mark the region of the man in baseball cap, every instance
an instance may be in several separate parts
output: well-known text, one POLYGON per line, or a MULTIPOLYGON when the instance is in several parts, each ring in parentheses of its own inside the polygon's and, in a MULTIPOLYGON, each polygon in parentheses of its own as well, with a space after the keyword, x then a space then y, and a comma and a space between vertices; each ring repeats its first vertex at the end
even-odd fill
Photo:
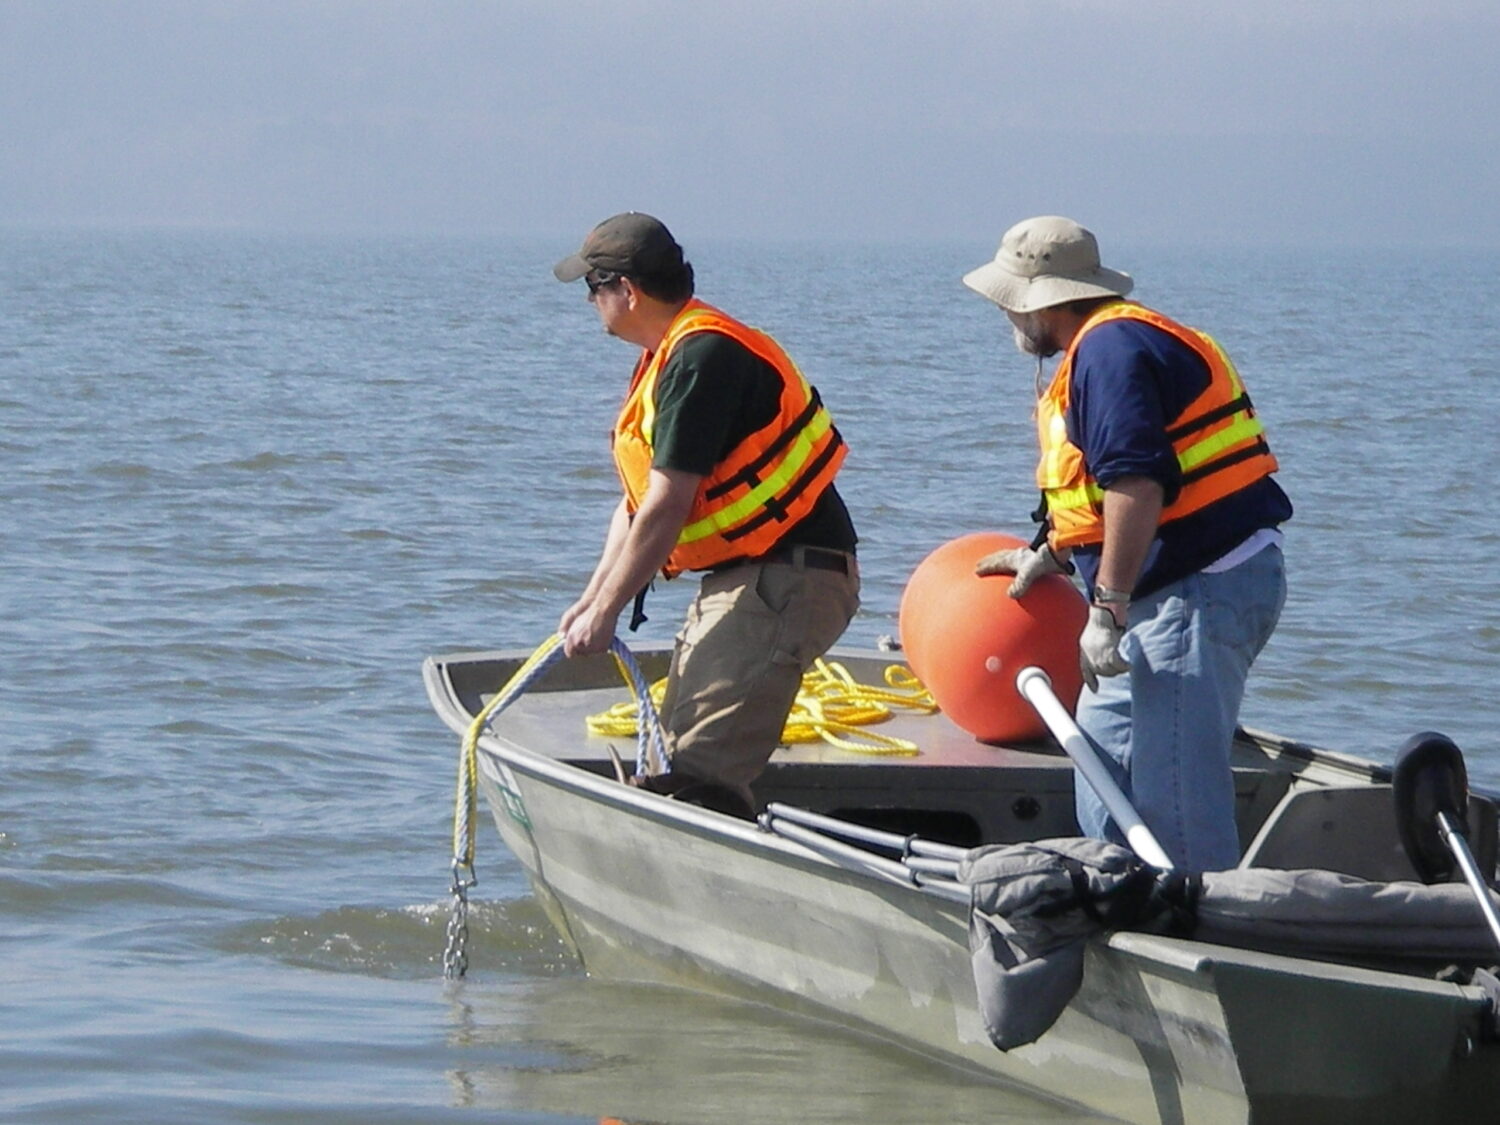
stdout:
POLYGON ((634 629, 646 588, 656 573, 703 572, 700 592, 677 639, 660 714, 671 757, 670 773, 631 780, 645 789, 751 816, 756 800, 750 788, 779 742, 804 673, 840 636, 859 605, 855 530, 834 481, 846 454, 844 441, 818 393, 774 339, 696 298, 693 269, 665 225, 649 215, 628 211, 597 224, 577 251, 553 268, 562 282, 583 279, 604 329, 641 350, 612 434, 612 453, 624 491, 591 580, 558 624, 568 656, 605 651, 613 638, 621 609, 635 598, 634 629))
MULTIPOLYGON (((1192 871, 1233 868, 1239 857, 1230 753, 1249 667, 1275 627, 1286 594, 1279 525, 1292 515, 1290 502, 1271 474, 1278 470, 1258 416, 1228 355, 1211 337, 1125 298, 1135 284, 1128 274, 1102 266, 1096 236, 1071 219, 1041 215, 1007 229, 994 258, 964 276, 964 284, 1005 310, 1019 350, 1042 359, 1062 355, 1035 407, 1040 443, 1041 527, 1031 546, 990 554, 976 568, 981 575, 1014 575, 1008 593, 1017 598, 1042 574, 1080 571, 1092 604, 1079 646, 1085 684, 1075 718, 1106 754, 1123 789, 1176 866, 1192 871)), ((1082 781, 1076 785, 1078 822, 1085 835, 1126 842, 1096 794, 1082 781)))

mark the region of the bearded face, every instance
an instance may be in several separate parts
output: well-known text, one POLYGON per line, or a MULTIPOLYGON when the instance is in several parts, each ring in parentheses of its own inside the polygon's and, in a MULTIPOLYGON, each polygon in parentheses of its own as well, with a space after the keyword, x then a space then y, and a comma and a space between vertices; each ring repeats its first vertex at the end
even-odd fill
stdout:
POLYGON ((1006 310, 1006 314, 1013 326, 1013 336, 1018 350, 1027 355, 1046 358, 1057 354, 1062 348, 1053 331, 1038 312, 1017 313, 1006 310))

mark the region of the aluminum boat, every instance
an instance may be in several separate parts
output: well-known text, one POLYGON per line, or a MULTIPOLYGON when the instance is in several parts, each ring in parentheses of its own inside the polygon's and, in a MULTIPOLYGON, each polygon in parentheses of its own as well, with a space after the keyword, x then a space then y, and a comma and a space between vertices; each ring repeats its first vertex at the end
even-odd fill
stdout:
MULTIPOLYGON (((999 1051, 985 1033, 971 964, 968 889, 922 863, 920 846, 896 855, 877 843, 888 837, 931 842, 930 854, 1074 835, 1072 764, 1051 739, 1005 746, 980 743, 939 714, 895 714, 880 730, 916 744, 915 757, 865 756, 819 744, 781 747, 754 789, 767 814, 752 822, 620 784, 609 738, 589 735, 585 720, 626 696, 615 663, 605 655, 562 661, 489 723, 477 744, 478 783, 502 838, 524 868, 547 914, 591 974, 698 987, 836 1021, 956 1067, 994 1077, 1096 1113, 1130 1122, 1397 1122, 1495 1120, 1500 1113, 1500 1046, 1490 992, 1429 958, 1402 953, 1335 960, 1121 930, 1088 939, 1082 986, 1050 1029, 1031 1044, 999 1051)), ((1379 764, 1264 733, 1241 731, 1234 748, 1237 818, 1246 867, 1329 870, 1376 881, 1416 880, 1391 812, 1391 770, 1379 764)), ((425 686, 438 716, 460 735, 529 656, 524 651, 434 655, 424 665, 425 686)), ((1472 797, 1473 849, 1487 874, 1495 869, 1495 805, 1472 797)), ((838 651, 831 655, 861 681, 879 683, 897 653, 838 651)), ((665 675, 667 652, 636 654, 647 677, 665 675)))

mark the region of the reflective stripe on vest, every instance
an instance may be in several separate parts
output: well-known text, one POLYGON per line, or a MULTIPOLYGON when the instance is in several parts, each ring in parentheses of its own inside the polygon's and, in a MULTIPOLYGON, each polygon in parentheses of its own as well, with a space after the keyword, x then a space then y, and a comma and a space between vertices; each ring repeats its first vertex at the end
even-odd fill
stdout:
POLYGON ((1204 361, 1210 373, 1209 385, 1167 428, 1166 435, 1175 452, 1182 476, 1179 496, 1161 513, 1162 524, 1184 517, 1269 475, 1278 468, 1238 372, 1221 346, 1208 335, 1179 324, 1147 308, 1128 302, 1115 302, 1100 309, 1080 326, 1038 407, 1037 418, 1042 454, 1038 469, 1038 483, 1046 497, 1052 546, 1060 548, 1101 542, 1103 538, 1102 508, 1104 492, 1088 471, 1081 451, 1067 438, 1066 423, 1073 359, 1082 337, 1093 328, 1110 320, 1132 319, 1153 325, 1189 346, 1204 361))
POLYGON ((740 557, 757 557, 772 549, 790 526, 807 515, 833 479, 848 450, 819 397, 792 360, 769 336, 695 299, 677 316, 654 353, 643 353, 614 430, 614 459, 632 512, 638 508, 646 492, 654 450, 655 394, 657 379, 677 345, 691 333, 711 331, 731 337, 769 365, 782 378, 779 415, 761 429, 745 438, 704 479, 664 571, 669 577, 683 570, 708 568, 740 557))

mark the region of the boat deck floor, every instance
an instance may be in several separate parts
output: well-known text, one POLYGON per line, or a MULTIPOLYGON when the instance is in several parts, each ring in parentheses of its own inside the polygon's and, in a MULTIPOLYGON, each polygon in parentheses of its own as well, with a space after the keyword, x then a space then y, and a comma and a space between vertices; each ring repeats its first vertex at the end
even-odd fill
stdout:
MULTIPOLYGON (((774 753, 773 762, 830 765, 877 764, 890 767, 908 768, 944 766, 988 768, 998 766, 1071 769, 1069 759, 1048 740, 1004 746, 982 743, 941 715, 897 709, 890 718, 863 728, 887 737, 904 740, 918 747, 917 754, 867 753, 841 748, 825 741, 784 745, 774 753)), ((630 699, 622 685, 606 688, 583 688, 560 692, 529 692, 518 699, 492 724, 496 732, 546 756, 569 760, 606 760, 610 744, 629 762, 637 752, 634 735, 600 736, 589 733, 586 720, 630 699)))
MULTIPOLYGON (((822 741, 780 747, 752 787, 759 803, 784 802, 878 827, 966 846, 1075 835, 1072 763, 1049 738, 1010 745, 988 745, 959 728, 946 715, 895 708, 889 719, 863 729, 908 741, 919 749, 915 755, 862 753, 822 741)), ((1234 746, 1236 822, 1255 862, 1271 866, 1321 866, 1369 878, 1400 878, 1408 869, 1389 814, 1388 772, 1382 767, 1258 732, 1241 733, 1234 746), (1334 822, 1366 829, 1333 832, 1334 822), (1275 813, 1275 833, 1260 834, 1275 813), (1329 853, 1329 839, 1348 843, 1329 853)), ((631 768, 638 754, 635 735, 599 736, 589 733, 587 720, 631 699, 612 658, 606 655, 558 662, 490 724, 495 735, 528 753, 575 765, 591 773, 612 777, 611 749, 631 768)), ((429 659, 428 675, 454 724, 478 712, 526 659, 526 652, 458 653, 429 659)), ((844 665, 857 682, 882 686, 886 669, 901 658, 883 653, 835 651, 830 658, 844 665)), ((647 681, 666 675, 668 653, 649 650, 635 654, 647 681)))

